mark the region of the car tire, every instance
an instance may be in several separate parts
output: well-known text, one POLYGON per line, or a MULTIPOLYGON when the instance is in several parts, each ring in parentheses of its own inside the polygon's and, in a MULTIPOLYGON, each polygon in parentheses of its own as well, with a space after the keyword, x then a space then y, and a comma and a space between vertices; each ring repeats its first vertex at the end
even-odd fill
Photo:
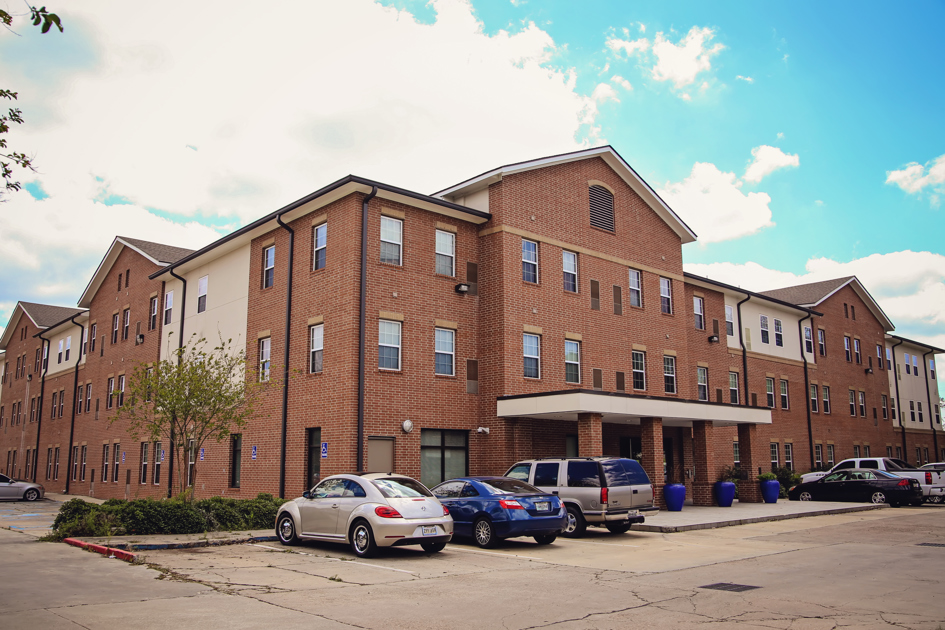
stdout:
POLYGON ((420 544, 423 550, 430 553, 434 553, 442 551, 445 547, 447 543, 443 541, 438 542, 424 542, 420 544))
POLYGON ((491 548, 495 547, 498 541, 493 525, 488 518, 482 517, 475 521, 473 525, 473 539, 476 545, 482 548, 491 548))
POLYGON ((377 552, 377 548, 371 527, 366 520, 358 520, 353 525, 351 530, 350 541, 351 548, 355 555, 361 558, 369 558, 375 556, 377 552))
POLYGON ((798 500, 803 501, 809 501, 813 500, 813 498, 810 492, 804 491, 798 495, 798 500))
POLYGON ((631 529, 631 524, 628 522, 624 523, 622 522, 620 523, 606 523, 605 525, 609 532, 613 534, 621 534, 625 533, 631 529))
POLYGON ((880 491, 875 491, 871 496, 871 502, 874 504, 883 504, 888 502, 884 493, 880 491))
POLYGON ((537 535, 533 537, 536 543, 540 545, 547 545, 552 543, 556 540, 557 536, 556 534, 549 534, 545 535, 537 535))
POLYGON ((28 502, 32 502, 38 500, 39 496, 39 491, 34 488, 28 488, 24 494, 23 499, 28 502))
POLYGON ((571 505, 566 506, 568 518, 565 528, 562 533, 565 537, 574 538, 582 537, 586 533, 587 523, 578 507, 571 505))
POLYGON ((929 502, 933 504, 940 504, 944 501, 942 495, 934 495, 929 498, 929 502))
POLYGON ((284 512, 280 514, 277 520, 276 530, 276 534, 279 540, 283 545, 290 546, 297 544, 298 540, 294 520, 290 514, 284 512))

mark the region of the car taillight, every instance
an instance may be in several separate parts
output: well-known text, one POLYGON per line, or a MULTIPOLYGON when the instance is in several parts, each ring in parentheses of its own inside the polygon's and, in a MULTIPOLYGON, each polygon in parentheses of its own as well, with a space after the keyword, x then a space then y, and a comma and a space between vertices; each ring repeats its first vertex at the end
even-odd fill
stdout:
POLYGON ((524 509, 522 505, 516 500, 500 500, 499 502, 501 507, 507 509, 524 509))
POLYGON ((602 505, 608 503, 608 488, 604 487, 606 488, 601 488, 600 497, 600 502, 602 505))
POLYGON ((908 479, 902 479, 901 481, 897 483, 897 486, 909 486, 910 484, 910 480, 908 479))
POLYGON ((932 480, 932 476, 931 472, 926 472, 925 475, 926 484, 930 486, 933 482, 932 480))
POLYGON ((443 508, 443 514, 444 516, 448 516, 449 515, 449 511, 447 507, 446 506, 442 506, 443 508))
POLYGON ((380 517, 385 518, 402 518, 402 516, 396 509, 386 506, 379 506, 375 508, 375 514, 380 517))

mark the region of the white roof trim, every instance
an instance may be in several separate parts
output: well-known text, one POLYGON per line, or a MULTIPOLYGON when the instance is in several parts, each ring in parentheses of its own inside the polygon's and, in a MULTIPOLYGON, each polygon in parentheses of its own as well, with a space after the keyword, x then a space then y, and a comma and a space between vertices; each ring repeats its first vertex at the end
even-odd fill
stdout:
POLYGON ((818 306, 843 288, 849 285, 866 304, 874 315, 884 326, 886 332, 890 332, 895 330, 895 326, 876 301, 869 293, 857 277, 853 276, 847 281, 826 295, 814 304, 809 306, 814 307, 818 306))
POLYGON ((0 335, 0 347, 4 352, 12 337, 13 331, 19 328, 20 317, 17 317, 17 312, 25 314, 33 324, 33 325, 42 330, 42 328, 33 319, 22 305, 22 303, 18 301, 9 319, 2 335, 0 335))

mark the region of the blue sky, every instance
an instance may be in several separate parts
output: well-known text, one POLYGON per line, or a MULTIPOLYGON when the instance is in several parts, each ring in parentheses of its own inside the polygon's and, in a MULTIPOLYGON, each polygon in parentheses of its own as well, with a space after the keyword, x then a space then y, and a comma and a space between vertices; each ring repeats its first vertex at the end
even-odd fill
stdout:
POLYGON ((684 250, 688 270, 758 290, 844 275, 858 275, 897 325, 897 332, 945 347, 945 254, 941 199, 945 191, 944 3, 660 3, 478 0, 290 2, 277 11, 233 10, 233 3, 173 3, 156 7, 93 1, 56 8, 67 32, 41 35, 21 18, 0 39, 0 83, 17 91, 27 124, 10 134, 11 144, 34 152, 40 173, 20 176, 28 187, 0 207, 0 248, 8 267, 0 277, 0 325, 19 299, 73 305, 115 233, 196 247, 350 172, 428 193, 500 164, 607 143, 613 145, 701 236, 684 250))

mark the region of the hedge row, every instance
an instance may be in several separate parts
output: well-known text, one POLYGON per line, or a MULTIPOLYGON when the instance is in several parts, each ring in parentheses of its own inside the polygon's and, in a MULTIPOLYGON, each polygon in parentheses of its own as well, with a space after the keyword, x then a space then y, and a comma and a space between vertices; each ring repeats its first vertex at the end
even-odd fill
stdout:
POLYGON ((111 499, 100 505, 86 502, 77 498, 63 504, 53 524, 53 532, 48 539, 59 540, 70 537, 99 537, 129 535, 170 534, 187 534, 220 531, 274 529, 277 510, 285 501, 262 492, 254 499, 237 499, 217 497, 191 502, 179 499, 156 500, 150 499, 125 500, 111 499))

